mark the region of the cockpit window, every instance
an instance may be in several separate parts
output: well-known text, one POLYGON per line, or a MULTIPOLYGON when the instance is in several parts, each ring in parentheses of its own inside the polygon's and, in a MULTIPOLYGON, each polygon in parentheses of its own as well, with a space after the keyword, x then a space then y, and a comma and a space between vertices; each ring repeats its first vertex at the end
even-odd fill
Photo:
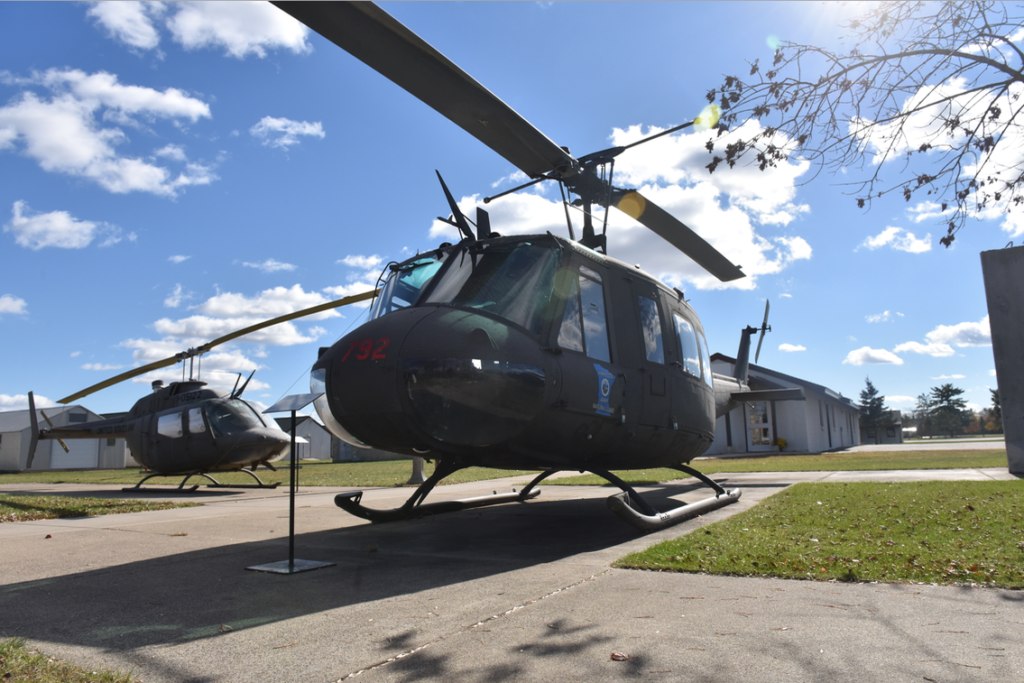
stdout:
POLYGON ((536 334, 541 332, 550 313, 554 274, 556 270, 560 253, 556 245, 552 243, 512 242, 514 243, 485 246, 478 244, 468 245, 450 255, 452 262, 427 298, 426 303, 443 303, 492 313, 521 326, 536 334))
POLYGON ((211 429, 215 436, 221 437, 245 431, 252 428, 261 428, 265 426, 261 419, 248 404, 241 400, 233 399, 229 400, 212 401, 206 404, 205 408, 211 429))
POLYGON ((443 263, 447 253, 438 257, 435 253, 405 264, 392 271, 382 289, 381 293, 374 302, 370 311, 369 318, 374 319, 396 310, 407 307, 415 303, 424 287, 438 271, 443 263))

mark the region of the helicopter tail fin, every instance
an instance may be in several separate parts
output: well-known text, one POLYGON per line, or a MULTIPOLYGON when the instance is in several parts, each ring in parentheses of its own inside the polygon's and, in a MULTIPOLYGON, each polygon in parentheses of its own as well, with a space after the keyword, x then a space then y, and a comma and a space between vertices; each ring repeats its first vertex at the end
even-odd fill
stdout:
POLYGON ((35 452, 38 442, 39 433, 38 420, 36 414, 33 392, 29 391, 28 396, 29 410, 31 429, 30 441, 26 465, 26 469, 30 469, 34 460, 35 452))

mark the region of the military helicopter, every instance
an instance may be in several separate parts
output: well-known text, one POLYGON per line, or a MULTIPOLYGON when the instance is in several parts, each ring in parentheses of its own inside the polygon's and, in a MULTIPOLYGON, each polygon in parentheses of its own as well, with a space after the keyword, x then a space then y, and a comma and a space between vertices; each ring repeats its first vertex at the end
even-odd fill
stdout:
POLYGON ((281 482, 266 485, 254 471, 261 465, 274 469, 270 463, 286 455, 291 439, 273 419, 262 416, 256 408, 241 397, 255 371, 239 387, 240 375, 231 393, 226 393, 207 388, 207 383, 193 377, 195 360, 214 347, 258 330, 288 321, 372 298, 377 292, 372 291, 315 306, 258 323, 170 357, 133 369, 59 400, 60 404, 68 404, 97 391, 137 376, 181 362, 189 362, 189 379, 163 386, 161 379, 153 382, 153 393, 138 400, 129 412, 120 417, 55 428, 43 410, 42 415, 51 428, 40 430, 37 420, 33 392, 28 393, 32 435, 26 467, 31 467, 39 440, 57 439, 67 451, 62 439, 124 437, 134 457, 151 472, 127 491, 139 491, 147 480, 155 476, 183 475, 178 491, 194 491, 199 485, 184 489, 186 482, 195 475, 211 481, 210 488, 274 488, 281 482), (225 485, 217 481, 210 472, 241 471, 251 476, 256 483, 245 485, 225 485))
MULTIPOLYGON (((324 394, 314 404, 327 429, 350 444, 437 459, 435 471, 399 509, 377 510, 361 505, 361 492, 339 494, 336 505, 373 523, 532 498, 540 481, 558 471, 591 471, 624 491, 608 500, 613 510, 640 529, 658 529, 739 499, 739 489, 729 491, 687 464, 711 445, 716 418, 756 393, 759 400, 800 399, 795 392, 750 392, 746 375, 751 334, 769 330, 767 323, 743 331, 735 378, 713 374, 702 325, 683 292, 607 254, 606 228, 609 206, 625 212, 725 282, 745 274, 692 230, 634 190, 613 187, 614 158, 631 147, 657 137, 575 158, 410 30, 372 3, 283 2, 274 4, 438 111, 524 172, 533 184, 551 180, 573 195, 584 217, 579 241, 569 220, 569 240, 551 234, 503 237, 493 231, 487 213, 478 207, 475 232, 438 173, 452 216, 445 220, 458 229, 462 239, 391 266, 366 323, 322 351, 311 372, 311 392, 324 394), (712 498, 661 513, 611 471, 669 466, 696 477, 715 491, 712 498), (467 500, 424 504, 427 494, 443 478, 467 466, 541 470, 522 491, 467 500), (601 234, 597 234, 595 206, 605 210, 601 234)), ((664 135, 694 124, 690 122, 665 131, 664 135)))

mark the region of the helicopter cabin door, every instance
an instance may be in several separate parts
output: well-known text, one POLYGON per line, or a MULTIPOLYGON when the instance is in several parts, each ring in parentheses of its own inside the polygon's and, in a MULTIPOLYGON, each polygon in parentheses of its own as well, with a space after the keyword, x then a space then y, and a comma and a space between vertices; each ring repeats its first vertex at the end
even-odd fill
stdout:
POLYGON ((635 277, 632 281, 633 299, 643 349, 641 373, 643 384, 643 403, 639 422, 643 425, 672 429, 676 428, 671 415, 671 394, 669 364, 674 358, 673 349, 665 343, 667 327, 664 306, 660 300, 657 288, 651 283, 635 277))

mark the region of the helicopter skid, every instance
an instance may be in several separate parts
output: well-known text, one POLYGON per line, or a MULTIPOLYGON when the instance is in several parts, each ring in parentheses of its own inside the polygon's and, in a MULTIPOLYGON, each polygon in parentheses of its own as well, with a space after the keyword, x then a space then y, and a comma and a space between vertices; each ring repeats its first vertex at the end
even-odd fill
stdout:
POLYGON ((153 492, 176 493, 193 493, 199 488, 199 484, 194 484, 188 487, 184 486, 192 476, 201 476, 212 482, 206 485, 207 489, 215 488, 234 489, 276 489, 282 482, 277 482, 270 484, 264 483, 252 470, 242 469, 240 471, 250 475, 256 480, 256 484, 223 484, 204 472, 196 472, 188 474, 177 487, 141 487, 145 482, 154 476, 167 476, 160 473, 152 473, 145 477, 134 486, 122 488, 122 492, 153 492))
POLYGON ((338 494, 335 498, 335 504, 350 514, 367 520, 373 523, 380 523, 397 521, 511 502, 524 502, 539 495, 540 489, 525 489, 520 492, 503 493, 456 500, 414 505, 407 503, 401 507, 384 510, 377 510, 361 505, 362 490, 338 494))
POLYGON ((680 506, 669 511, 653 515, 647 514, 633 507, 636 501, 631 499, 628 492, 624 491, 608 498, 607 502, 610 509, 623 520, 642 531, 657 531, 738 501, 742 493, 741 489, 732 489, 700 501, 680 506))

